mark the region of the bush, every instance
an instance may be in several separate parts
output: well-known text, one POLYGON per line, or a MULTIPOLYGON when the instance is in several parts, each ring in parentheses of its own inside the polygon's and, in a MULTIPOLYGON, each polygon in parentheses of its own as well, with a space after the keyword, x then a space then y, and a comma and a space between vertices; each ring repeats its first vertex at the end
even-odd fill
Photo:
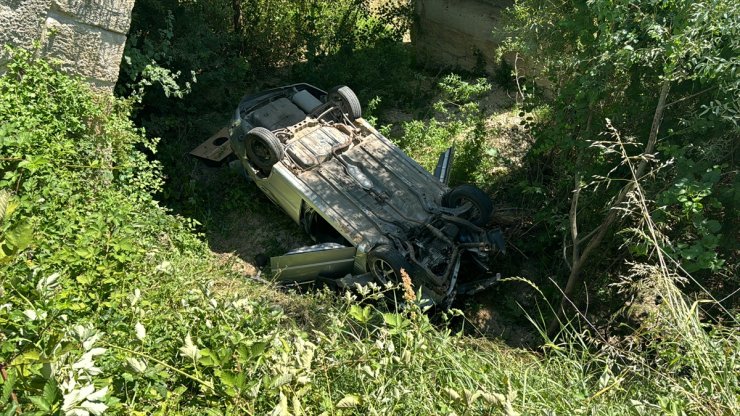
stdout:
POLYGON ((492 163, 493 153, 484 148, 487 133, 484 125, 485 117, 478 103, 479 99, 492 88, 485 79, 478 79, 473 82, 465 81, 457 74, 451 74, 444 77, 439 84, 442 94, 441 99, 434 104, 435 116, 428 121, 416 120, 403 123, 403 134, 397 138, 393 138, 400 147, 429 171, 433 171, 441 153, 451 146, 455 146, 455 157, 450 178, 452 184, 477 182, 482 184, 486 177, 485 172, 492 163))
POLYGON ((12 57, 0 82, 0 147, 4 156, 0 162, 0 187, 13 190, 17 204, 14 214, 6 219, 5 230, 29 223, 33 237, 29 248, 4 265, 0 272, 4 304, 0 308, 1 334, 0 363, 10 374, 4 384, 2 407, 36 408, 40 412, 97 412, 117 403, 107 392, 114 380, 98 377, 102 371, 95 363, 104 350, 99 347, 103 330, 114 336, 118 327, 131 316, 119 313, 133 287, 150 286, 156 279, 153 268, 162 256, 158 248, 169 246, 170 250, 203 252, 202 244, 188 233, 189 225, 183 220, 168 216, 150 196, 161 187, 160 166, 147 157, 155 150, 156 140, 148 139, 128 120, 128 102, 94 94, 81 82, 59 73, 48 63, 33 58, 32 53, 21 50, 6 50, 12 57), (7 401, 12 390, 20 393, 15 403, 7 401))
MULTIPOLYGON (((547 225, 547 239, 560 240, 571 228, 567 222, 574 177, 584 178, 584 186, 600 184, 579 195, 578 209, 582 236, 598 227, 621 188, 628 172, 623 162, 591 145, 614 128, 637 142, 629 147, 630 157, 648 157, 653 172, 641 179, 662 240, 662 248, 699 282, 687 288, 704 297, 702 286, 714 291, 715 298, 725 298, 738 286, 737 263, 733 263, 737 225, 731 213, 739 178, 731 166, 737 157, 737 146, 730 143, 739 135, 737 59, 732 58, 740 52, 740 14, 732 1, 660 2, 590 1, 583 4, 528 0, 509 8, 509 23, 501 32, 507 39, 503 49, 527 58, 529 91, 543 91, 533 84, 542 80, 551 88, 548 94, 528 94, 524 104, 526 110, 545 107, 547 116, 530 125, 536 141, 529 158, 530 175, 514 193, 520 194, 533 185, 550 197, 531 201, 533 211, 543 214, 538 219, 547 225), (658 142, 650 155, 641 155, 653 129, 658 142), (662 107, 658 103, 659 92, 665 90, 667 99, 662 107)), ((611 273, 623 272, 623 260, 648 261, 655 257, 631 232, 607 233, 601 258, 617 266, 611 273)), ((593 287, 603 286, 610 278, 594 263, 593 287)), ((624 228, 631 228, 641 219, 624 218, 624 228)))

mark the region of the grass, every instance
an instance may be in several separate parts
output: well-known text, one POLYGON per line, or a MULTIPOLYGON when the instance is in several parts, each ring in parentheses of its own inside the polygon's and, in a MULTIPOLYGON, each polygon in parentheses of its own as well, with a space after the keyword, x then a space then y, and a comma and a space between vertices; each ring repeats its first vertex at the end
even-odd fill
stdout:
MULTIPOLYGON (((272 288, 255 286, 227 279, 213 285, 227 290, 214 290, 213 297, 223 305, 225 315, 230 315, 230 306, 249 298, 254 302, 248 319, 280 322, 259 338, 271 340, 262 371, 269 375, 267 386, 254 401, 222 403, 229 409, 259 414, 282 408, 283 401, 289 403, 290 412, 296 414, 340 413, 359 414, 524 414, 547 412, 558 414, 651 414, 679 409, 691 414, 723 414, 734 406, 728 398, 700 396, 685 386, 697 387, 689 379, 645 360, 645 356, 594 340, 584 332, 568 327, 558 343, 547 343, 539 353, 509 348, 499 342, 468 337, 431 324, 426 316, 413 308, 400 313, 387 312, 352 295, 338 296, 325 292, 297 295, 276 294, 272 288)), ((721 350, 712 349, 720 363, 729 364, 721 350)), ((728 348, 738 338, 736 334, 721 343, 728 348)), ((732 374, 722 374, 725 382, 734 382, 732 374)), ((210 347, 207 342, 195 341, 199 347, 210 347)), ((180 410, 187 412, 196 409, 183 405, 180 410)))

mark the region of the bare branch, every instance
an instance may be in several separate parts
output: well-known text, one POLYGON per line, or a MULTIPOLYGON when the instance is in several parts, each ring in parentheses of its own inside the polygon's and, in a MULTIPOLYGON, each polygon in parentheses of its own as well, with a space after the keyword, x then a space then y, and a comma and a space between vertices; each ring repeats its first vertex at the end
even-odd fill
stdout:
POLYGON ((573 193, 569 215, 571 236, 573 242, 572 259, 572 265, 575 266, 580 260, 580 248, 578 242, 577 210, 579 197, 581 188, 580 184, 581 178, 580 172, 575 175, 575 187, 573 193))
POLYGON ((514 63, 514 76, 517 88, 518 93, 521 98, 521 102, 517 102, 519 104, 525 100, 525 97, 519 81, 520 78, 518 68, 518 62, 520 58, 518 53, 515 54, 514 63))
POLYGON ((715 89, 718 87, 714 86, 713 87, 707 88, 694 94, 684 97, 669 103, 665 105, 666 108, 673 105, 678 103, 695 97, 715 89))
MULTIPOLYGON (((573 261, 569 276, 556 317, 552 320, 548 329, 548 334, 553 337, 557 332, 566 307, 570 304, 576 304, 571 298, 575 297, 577 288, 581 286, 583 282, 581 270, 593 251, 599 246, 610 228, 618 217, 621 207, 638 184, 638 178, 642 178, 647 170, 651 159, 642 157, 636 169, 631 169, 632 176, 630 181, 622 188, 617 196, 613 201, 607 215, 600 225, 595 230, 596 234, 588 243, 580 256, 575 256, 578 249, 577 230, 574 239, 574 252, 573 261)), ((658 134, 666 104, 666 100, 670 87, 670 81, 664 79, 656 107, 647 143, 642 153, 644 155, 651 155, 655 150, 658 134)), ((578 204, 575 195, 571 207, 571 217, 573 216, 574 204, 578 204)), ((622 156, 629 158, 622 145, 622 156)), ((627 163, 632 167, 631 163, 628 159, 627 163)), ((573 225, 573 217, 570 224, 573 225)))

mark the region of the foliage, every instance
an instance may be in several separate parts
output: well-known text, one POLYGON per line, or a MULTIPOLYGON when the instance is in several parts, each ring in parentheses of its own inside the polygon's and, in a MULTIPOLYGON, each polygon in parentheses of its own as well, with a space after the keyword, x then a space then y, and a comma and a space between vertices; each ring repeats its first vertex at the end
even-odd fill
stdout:
MULTIPOLYGON (((596 142, 592 145, 601 149, 605 153, 621 155, 623 165, 629 170, 633 187, 626 202, 621 208, 640 220, 636 228, 631 229, 637 240, 655 254, 656 260, 654 264, 628 263, 629 272, 619 285, 634 295, 660 296, 660 304, 643 317, 639 330, 633 334, 644 347, 657 352, 656 363, 662 363, 662 369, 673 375, 676 388, 684 393, 686 400, 672 405, 677 408, 711 409, 711 413, 722 413, 715 403, 720 402, 732 407, 737 405, 737 389, 738 381, 733 374, 728 377, 724 375, 734 359, 724 354, 726 345, 706 334, 708 329, 720 333, 737 327, 738 323, 735 316, 716 300, 702 301, 720 309, 729 320, 727 329, 721 326, 703 324, 698 310, 699 302, 690 305, 691 299, 679 290, 677 283, 694 277, 685 270, 675 265, 668 252, 663 249, 661 233, 649 209, 644 187, 637 172, 645 156, 630 156, 628 148, 635 144, 621 136, 613 127, 608 139, 596 142), (681 374, 689 367, 693 368, 689 374, 681 374)), ((626 355, 628 360, 644 361, 646 357, 626 355)))
MULTIPOLYGON (((162 185, 158 164, 147 158, 156 148, 126 117, 127 102, 93 95, 87 88, 24 51, 13 50, 7 73, 0 78, 1 123, 14 127, 1 136, 3 189, 12 189, 19 207, 3 223, 4 231, 27 221, 33 228, 33 243, 0 268, 0 365, 4 372, 0 386, 0 410, 6 414, 96 415, 101 414, 351 414, 528 414, 543 411, 560 414, 592 413, 611 414, 694 411, 683 396, 673 394, 683 364, 673 363, 669 371, 620 361, 610 348, 596 349, 574 331, 565 343, 549 343, 538 356, 436 327, 416 303, 387 310, 377 299, 385 297, 386 288, 367 288, 339 297, 325 292, 296 296, 244 282, 242 277, 214 260, 184 219, 171 216, 150 197, 162 185)), ((716 344, 717 362, 730 366, 737 357, 738 334, 717 332, 706 335, 716 344)), ((737 405, 709 397, 718 412, 737 410, 737 405)), ((655 350, 669 361, 664 345, 676 345, 676 355, 683 351, 681 344, 663 344, 656 338, 655 350)))
MULTIPOLYGON (((126 47, 118 93, 125 96, 132 92, 143 94, 145 88, 157 82, 162 88, 145 102, 145 107, 160 104, 172 106, 165 98, 171 94, 180 97, 190 91, 190 81, 181 86, 176 82, 182 73, 190 73, 194 82, 196 74, 205 75, 195 92, 215 100, 219 97, 208 90, 215 89, 221 93, 240 94, 245 91, 231 91, 232 87, 247 88, 246 82, 264 83, 259 79, 281 68, 289 68, 295 64, 313 69, 298 71, 303 75, 328 71, 336 75, 342 72, 336 68, 354 52, 373 47, 378 44, 400 39, 408 28, 410 20, 410 2, 383 2, 379 10, 371 12, 370 2, 362 0, 321 1, 251 0, 211 0, 204 2, 180 2, 169 0, 144 0, 137 3, 133 13, 131 34, 126 47), (338 54, 345 59, 334 59, 338 54)), ((383 56, 375 53, 376 59, 383 56)))
MULTIPOLYGON (((101 337, 99 328, 112 329, 120 315, 115 314, 125 296, 121 289, 141 279, 159 239, 168 238, 175 247, 198 247, 196 240, 181 231, 189 228, 183 221, 166 216, 150 196, 161 187, 160 167, 141 151, 152 152, 157 142, 144 137, 128 120, 127 103, 92 94, 87 86, 58 72, 48 64, 34 59, 30 51, 8 50, 12 57, 0 82, 0 123, 5 126, 0 143, 4 157, 0 163, 0 187, 13 190, 15 214, 5 219, 3 230, 13 232, 28 226, 33 237, 29 248, 19 253, 0 272, 4 302, 0 310, 2 326, 0 361, 11 376, 4 385, 3 405, 18 406, 22 409, 37 408, 37 413, 98 414, 118 403, 108 392, 112 380, 100 376, 104 371, 98 361, 106 349, 96 346, 101 337), (22 392, 16 404, 7 402, 11 391, 22 392), (181 233, 170 238, 164 230, 181 233)), ((16 252, 29 244, 14 243, 16 252)))
MULTIPOLYGON (((531 201, 543 220, 562 234, 569 228, 562 222, 569 198, 557 197, 571 193, 573 176, 601 179, 615 166, 614 160, 591 146, 608 129, 604 120, 608 118, 618 130, 644 144, 647 139, 656 109, 658 92, 664 84, 670 85, 670 95, 663 117, 653 166, 661 168, 643 181, 659 228, 664 235, 663 248, 682 263, 684 268, 706 281, 717 274, 738 283, 733 268, 727 261, 733 254, 737 224, 733 217, 738 179, 732 167, 737 151, 737 138, 740 132, 737 108, 740 82, 737 57, 740 52, 740 14, 732 1, 683 1, 665 2, 643 1, 555 1, 523 0, 510 9, 511 24, 499 34, 507 41, 503 50, 517 51, 528 60, 526 77, 530 92, 538 82, 548 84, 551 94, 528 94, 524 110, 546 105, 548 117, 531 124, 537 142, 532 152, 530 167, 538 173, 523 185, 543 188, 542 199, 531 201)), ((602 217, 601 212, 620 187, 611 185, 582 196, 579 217, 591 225, 602 217)), ((613 249, 623 242, 631 251, 620 255, 646 261, 652 254, 635 241, 612 239, 613 249)), ((632 147, 632 155, 643 150, 645 145, 632 147)), ((622 167, 615 172, 621 176, 626 173, 622 167)))
MULTIPOLYGON (((738 187, 737 173, 732 166, 737 156, 738 119, 737 106, 740 15, 731 1, 557 1, 520 0, 509 11, 510 24, 500 33, 506 41, 502 51, 515 52, 527 59, 524 111, 539 109, 539 117, 527 124, 536 139, 525 174, 527 178, 513 191, 519 195, 535 187, 529 202, 543 226, 541 232, 545 240, 562 242, 570 234, 573 245, 551 244, 551 258, 576 256, 576 246, 607 238, 586 271, 588 290, 599 297, 592 304, 612 303, 598 314, 611 314, 607 330, 616 333, 615 320, 630 326, 627 338, 632 349, 617 354, 618 360, 632 363, 635 367, 665 370, 681 397, 661 397, 654 411, 677 414, 696 412, 719 414, 735 412, 715 405, 737 406, 737 380, 726 373, 733 364, 719 333, 737 331, 737 313, 732 301, 737 288, 736 195, 738 187), (602 235, 606 219, 617 212, 622 226, 602 235), (623 312, 642 307, 648 312, 626 318, 623 312), (654 152, 649 145, 651 137, 658 138, 654 152), (663 103, 659 97, 669 90, 668 100, 663 103), (627 276, 614 286, 615 275, 627 276), (726 322, 729 328, 705 322, 726 322)), ((574 319, 588 323, 593 334, 604 321, 593 323, 585 313, 574 319)), ((577 268, 566 259, 559 270, 577 268)), ((642 407, 641 414, 651 413, 650 407, 642 407)))
POLYGON ((478 79, 473 82, 464 81, 459 75, 451 74, 443 78, 439 85, 442 92, 441 99, 434 104, 435 116, 428 121, 416 120, 403 123, 403 135, 395 140, 397 144, 429 171, 433 171, 440 154, 450 147, 455 147, 455 161, 450 179, 452 183, 482 182, 485 170, 492 162, 494 155, 489 148, 484 150, 486 134, 484 123, 484 116, 477 100, 491 89, 491 85, 484 79, 478 79))
POLYGON ((11 195, 8 191, 0 190, 0 264, 12 261, 15 255, 24 250, 30 245, 32 236, 30 227, 27 222, 21 222, 17 223, 13 226, 5 225, 10 223, 10 217, 18 207, 18 202, 11 195))
MULTIPOLYGON (((165 27, 159 30, 156 37, 152 36, 147 36, 140 39, 141 33, 133 32, 127 39, 127 52, 124 56, 121 74, 117 87, 121 90, 127 90, 138 100, 142 100, 147 90, 154 85, 159 85, 164 96, 168 98, 172 96, 180 98, 189 93, 191 89, 190 81, 185 82, 183 86, 179 85, 177 81, 181 75, 181 71, 173 72, 169 69, 175 59, 173 55, 174 15, 169 10, 164 19, 165 27)), ((191 70, 192 83, 196 81, 195 73, 191 70)))

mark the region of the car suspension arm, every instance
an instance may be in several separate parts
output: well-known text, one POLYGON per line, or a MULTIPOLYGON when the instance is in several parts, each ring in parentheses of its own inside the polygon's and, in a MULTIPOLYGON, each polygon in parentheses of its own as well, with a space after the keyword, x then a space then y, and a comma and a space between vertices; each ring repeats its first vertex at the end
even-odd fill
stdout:
POLYGON ((413 263, 423 269, 429 278, 433 280, 433 283, 445 292, 449 287, 449 279, 454 267, 458 256, 461 250, 475 248, 485 250, 490 248, 489 243, 463 243, 455 245, 447 267, 445 271, 442 275, 438 275, 431 271, 428 267, 417 260, 413 246, 410 242, 406 242, 406 247, 409 253, 409 257, 413 263))

